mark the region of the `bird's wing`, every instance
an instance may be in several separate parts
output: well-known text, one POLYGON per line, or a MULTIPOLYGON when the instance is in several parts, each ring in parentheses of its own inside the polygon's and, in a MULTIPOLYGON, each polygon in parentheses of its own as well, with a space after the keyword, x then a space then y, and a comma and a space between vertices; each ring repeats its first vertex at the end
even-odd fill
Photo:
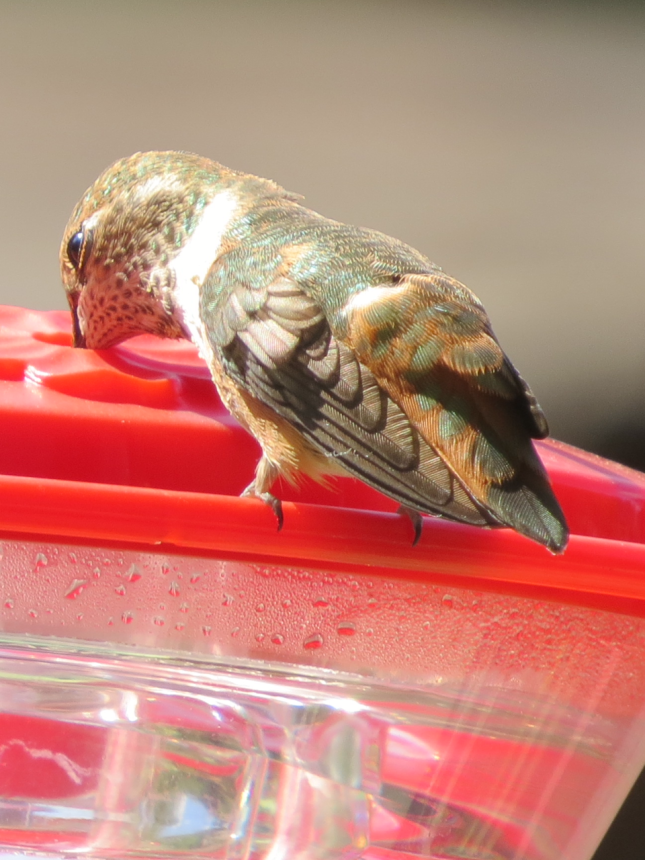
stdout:
POLYGON ((261 286, 238 282, 224 290, 216 268, 202 288, 201 308, 211 346, 227 373, 247 391, 289 421, 313 446, 343 466, 349 472, 410 508, 473 524, 501 524, 470 494, 454 471, 393 396, 365 361, 358 360, 351 346, 333 333, 319 305, 291 278, 278 276, 261 286))
POLYGON ((546 420, 534 396, 497 343, 484 308, 466 287, 439 272, 420 275, 406 275, 394 284, 368 287, 350 297, 344 308, 342 322, 344 338, 362 364, 370 370, 380 387, 401 407, 411 423, 480 504, 498 520, 560 552, 566 543, 567 533, 564 518, 530 439, 548 435, 546 420))

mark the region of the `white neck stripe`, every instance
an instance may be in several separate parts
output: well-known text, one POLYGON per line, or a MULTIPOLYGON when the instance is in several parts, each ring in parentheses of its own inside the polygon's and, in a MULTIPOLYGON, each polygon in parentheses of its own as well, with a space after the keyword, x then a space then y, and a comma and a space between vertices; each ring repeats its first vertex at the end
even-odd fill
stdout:
POLYGON ((224 191, 217 194, 204 209, 201 219, 181 250, 168 266, 175 272, 175 283, 173 301, 181 322, 189 332, 192 340, 198 347, 203 357, 207 358, 207 348, 199 314, 200 290, 204 281, 220 250, 224 236, 235 215, 239 202, 237 196, 230 191, 224 191))

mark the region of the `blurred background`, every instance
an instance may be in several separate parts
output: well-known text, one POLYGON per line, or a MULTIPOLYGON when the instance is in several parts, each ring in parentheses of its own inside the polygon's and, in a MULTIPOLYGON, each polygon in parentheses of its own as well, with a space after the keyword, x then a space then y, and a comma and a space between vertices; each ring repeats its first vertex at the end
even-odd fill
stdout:
MULTIPOLYGON (((45 310, 66 307, 56 262, 62 232, 76 199, 108 164, 139 149, 192 150, 241 170, 266 176, 305 196, 309 205, 330 217, 379 229, 412 244, 476 292, 486 305, 501 343, 541 399, 556 437, 645 470, 645 258, 642 251, 645 222, 645 3, 609 2, 495 2, 387 0, 155 1, 0 1, 0 302, 45 310)), ((596 859, 645 857, 642 798, 635 819, 612 833, 596 859)))
POLYGON ((200 0, 0 2, 0 302, 41 309, 66 307, 56 262, 62 232, 76 199, 108 164, 139 149, 184 149, 203 154, 232 167, 272 178, 330 217, 378 229, 412 244, 473 290, 486 305, 500 341, 539 396, 555 436, 645 470, 645 257, 642 252, 645 223, 645 5, 613 2, 493 2, 386 0, 227 2, 200 0))

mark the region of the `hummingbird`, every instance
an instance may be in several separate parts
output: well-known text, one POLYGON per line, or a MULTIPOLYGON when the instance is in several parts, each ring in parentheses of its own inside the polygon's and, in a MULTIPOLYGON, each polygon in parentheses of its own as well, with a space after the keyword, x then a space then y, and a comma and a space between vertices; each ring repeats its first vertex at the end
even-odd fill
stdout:
POLYGON ((60 252, 62 278, 71 310, 74 347, 106 349, 140 333, 193 340, 208 366, 223 403, 259 443, 262 451, 253 482, 243 492, 270 505, 282 526, 282 505, 270 491, 279 475, 294 483, 301 472, 324 484, 329 475, 355 476, 400 503, 400 511, 410 516, 419 539, 423 513, 473 525, 511 528, 557 553, 564 551, 568 536, 566 522, 532 442, 548 435, 547 422, 537 400, 498 343, 483 305, 470 290, 412 247, 379 232, 331 220, 303 206, 303 200, 272 181, 234 170, 196 154, 169 151, 137 153, 110 166, 83 195, 65 229, 60 252))

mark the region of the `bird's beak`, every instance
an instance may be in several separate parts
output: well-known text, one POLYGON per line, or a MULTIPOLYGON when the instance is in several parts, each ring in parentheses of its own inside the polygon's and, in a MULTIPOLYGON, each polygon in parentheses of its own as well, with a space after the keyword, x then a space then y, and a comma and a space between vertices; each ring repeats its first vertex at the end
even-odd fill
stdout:
POLYGON ((78 294, 69 297, 72 319, 72 328, 73 332, 72 345, 75 348, 86 348, 86 344, 85 337, 81 330, 78 312, 78 294))

